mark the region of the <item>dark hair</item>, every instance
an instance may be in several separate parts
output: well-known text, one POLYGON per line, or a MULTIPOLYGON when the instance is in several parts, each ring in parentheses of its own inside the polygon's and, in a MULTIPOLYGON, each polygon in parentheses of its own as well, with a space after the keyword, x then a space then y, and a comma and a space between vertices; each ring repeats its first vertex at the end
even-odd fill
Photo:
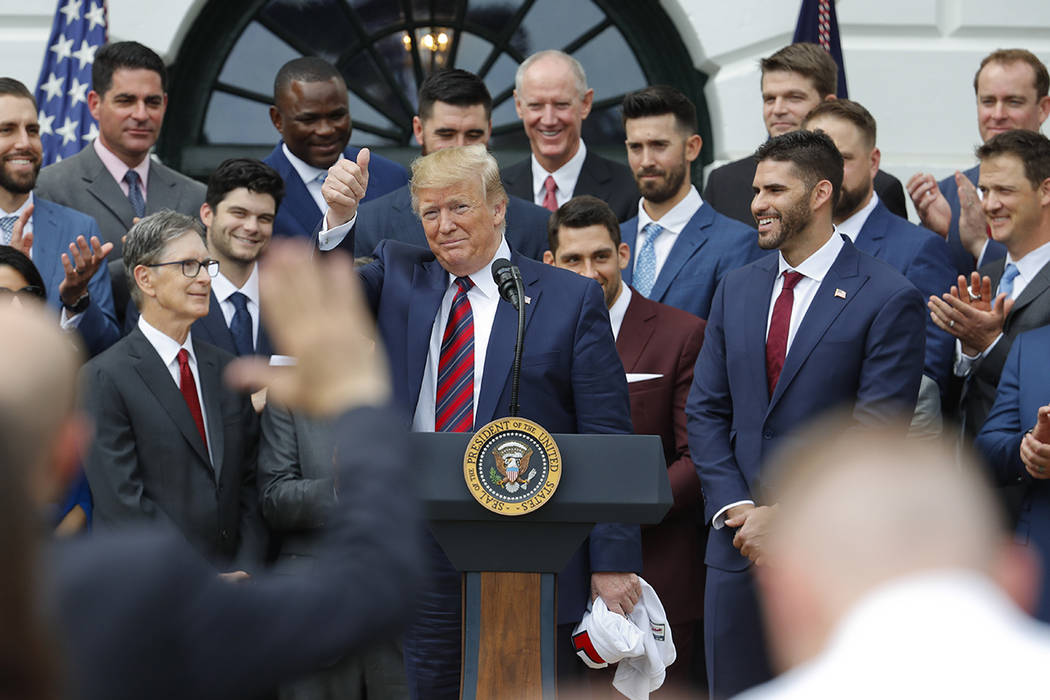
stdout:
POLYGON ((430 74, 420 86, 418 97, 418 116, 424 121, 431 116, 434 102, 441 102, 460 107, 468 107, 480 104, 484 107, 486 119, 490 119, 492 110, 492 98, 485 84, 477 75, 463 69, 447 69, 430 74))
POLYGON ((618 247, 621 242, 621 233, 619 223, 616 215, 605 201, 590 195, 580 195, 572 198, 552 213, 548 220, 548 245, 552 254, 556 254, 558 243, 559 228, 583 228, 595 225, 604 225, 609 232, 614 247, 618 247))
POLYGON ((29 286, 38 289, 40 293, 32 292, 42 300, 46 301, 46 286, 40 273, 30 258, 17 249, 7 245, 0 245, 0 266, 7 266, 12 268, 24 278, 29 286))
POLYGON ((336 79, 345 85, 345 79, 335 66, 321 58, 310 56, 290 60, 278 70, 274 80, 273 94, 274 104, 278 99, 278 95, 287 89, 294 80, 308 83, 325 82, 336 79))
POLYGON ((279 173, 269 166, 256 159, 244 158, 232 158, 222 162, 209 177, 206 195, 206 201, 213 212, 230 191, 243 187, 254 193, 271 195, 274 200, 275 208, 279 206, 284 194, 284 183, 279 173))
POLYGON ((1023 49, 999 49, 990 54, 983 59, 974 77, 974 89, 976 94, 980 72, 990 63, 1010 64, 1020 62, 1026 63, 1032 68, 1034 76, 1034 84, 1037 100, 1047 96, 1050 89, 1050 74, 1045 64, 1030 51, 1023 49))
POLYGON ((132 226, 125 239, 122 260, 130 295, 137 307, 141 310, 143 299, 134 274, 135 268, 140 265, 148 266, 159 261, 169 243, 189 234, 195 234, 206 244, 205 233, 199 222, 193 217, 165 209, 143 217, 132 226))
POLYGON ((112 75, 118 69, 145 69, 157 73, 160 78, 162 91, 166 92, 167 76, 165 65, 159 55, 149 48, 135 41, 125 41, 105 44, 97 51, 92 67, 92 89, 102 97, 112 87, 112 75))
POLYGON ((794 72, 810 79, 814 87, 822 98, 837 93, 838 66, 828 52, 818 45, 810 43, 793 43, 781 49, 770 56, 760 60, 760 66, 763 77, 767 72, 778 71, 794 72))
POLYGON ((695 106, 682 92, 675 88, 664 85, 654 85, 626 95, 622 103, 622 117, 624 126, 629 119, 670 114, 674 116, 677 127, 685 133, 691 135, 697 133, 697 116, 695 106))
POLYGON ((1039 132, 1017 129, 998 134, 977 148, 976 157, 982 161, 988 158, 1003 155, 1014 155, 1023 162, 1026 177, 1034 188, 1038 188, 1050 175, 1050 139, 1039 132))
POLYGON ((758 148, 754 155, 756 161, 772 160, 792 163, 800 177, 811 190, 820 180, 828 180, 832 185, 833 189, 831 201, 833 205, 838 201, 843 175, 843 158, 830 137, 826 133, 799 130, 772 137, 758 148))
POLYGON ((877 131, 875 119, 868 110, 858 103, 847 99, 835 99, 837 100, 822 101, 808 113, 803 121, 802 128, 808 129, 808 123, 819 117, 834 117, 849 122, 858 128, 871 148, 875 147, 877 131))
POLYGON ((34 110, 38 107, 33 94, 23 83, 13 78, 7 77, 0 77, 0 96, 7 95, 27 99, 33 102, 34 110))

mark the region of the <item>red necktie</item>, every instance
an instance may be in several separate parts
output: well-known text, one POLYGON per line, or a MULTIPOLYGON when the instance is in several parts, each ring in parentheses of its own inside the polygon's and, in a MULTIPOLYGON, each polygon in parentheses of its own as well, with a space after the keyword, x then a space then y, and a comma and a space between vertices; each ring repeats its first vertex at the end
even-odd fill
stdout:
POLYGON ((188 362, 188 351, 184 348, 179 350, 177 357, 180 371, 180 389, 187 404, 202 439, 206 452, 208 447, 205 427, 195 381, 188 362))
POLYGON ((793 289, 804 276, 800 273, 786 270, 783 274, 783 287, 775 303, 770 323, 766 344, 766 366, 769 395, 772 396, 785 361, 793 303, 793 289))
POLYGON ((460 277, 455 281, 459 288, 453 299, 440 350, 435 408, 435 432, 466 432, 471 430, 473 425, 474 369, 474 330, 472 310, 467 293, 474 283, 467 277, 460 277))
POLYGON ((555 194, 557 186, 552 175, 548 175, 544 183, 544 187, 546 191, 542 206, 552 212, 557 211, 558 207, 557 200, 555 194))

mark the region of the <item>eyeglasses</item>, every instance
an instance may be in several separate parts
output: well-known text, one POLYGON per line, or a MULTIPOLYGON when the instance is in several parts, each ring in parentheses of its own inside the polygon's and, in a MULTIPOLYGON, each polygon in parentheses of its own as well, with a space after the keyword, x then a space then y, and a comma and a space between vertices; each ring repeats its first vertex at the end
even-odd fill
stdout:
POLYGON ((8 297, 13 296, 20 299, 32 298, 40 300, 46 300, 46 295, 42 287, 30 285, 14 290, 3 287, 0 287, 0 301, 8 297))
POLYGON ((218 274, 220 265, 219 261, 211 259, 201 261, 190 259, 185 260, 151 264, 145 265, 147 267, 158 267, 174 265, 180 265, 184 275, 189 278, 196 278, 199 274, 202 268, 206 269, 208 276, 213 278, 218 274))

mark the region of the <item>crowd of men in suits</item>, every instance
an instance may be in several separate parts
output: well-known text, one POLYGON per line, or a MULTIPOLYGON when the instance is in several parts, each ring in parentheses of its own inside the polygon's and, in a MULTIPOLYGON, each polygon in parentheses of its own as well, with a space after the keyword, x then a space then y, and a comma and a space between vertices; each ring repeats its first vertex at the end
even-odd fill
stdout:
MULTIPOLYGON (((421 152, 410 169, 350 142, 352 125, 345 77, 332 65, 313 56, 291 60, 276 74, 270 118, 281 139, 264 161, 235 157, 220 164, 204 186, 151 158, 167 104, 166 68, 155 52, 135 42, 116 42, 98 50, 88 102, 100 136, 79 154, 42 170, 36 104, 23 84, 0 77, 0 230, 14 254, 30 259, 40 274, 8 288, 16 294, 40 284, 62 330, 77 334, 91 359, 80 369, 80 403, 95 433, 83 457, 97 532, 154 527, 177 533, 231 585, 255 578, 266 568, 301 574, 323 553, 321 533, 347 492, 332 467, 337 450, 353 450, 332 421, 300 410, 304 402, 273 400, 263 382, 231 390, 222 375, 237 355, 290 364, 272 340, 288 329, 268 327, 263 259, 273 237, 304 240, 323 253, 340 249, 359 259, 357 273, 389 368, 392 411, 411 430, 471 432, 507 411, 517 313, 501 296, 489 268, 502 257, 521 270, 527 309, 519 410, 552 433, 653 433, 661 438, 675 504, 659 526, 600 522, 558 578, 558 682, 583 692, 597 684, 573 649, 572 629, 598 595, 612 612, 629 613, 640 597, 640 574, 662 599, 678 653, 662 692, 731 697, 773 677, 756 588, 777 528, 777 501, 765 490, 770 456, 825 411, 844 408, 853 427, 875 427, 918 440, 947 433, 979 448, 991 465, 1020 537, 1039 554, 1050 556, 1050 381, 1045 368, 1050 326, 1050 141, 1038 131, 1050 112, 1047 68, 1027 50, 998 50, 984 59, 973 78, 981 137, 977 166, 939 182, 920 172, 906 186, 922 226, 908 222, 904 186, 880 167, 876 120, 859 102, 835 99, 836 64, 819 45, 791 44, 760 61, 766 139, 751 156, 711 171, 702 195, 693 182, 702 145, 695 106, 677 89, 656 85, 628 94, 622 103, 626 166, 588 149, 580 134, 595 98, 582 65, 561 51, 540 51, 520 63, 513 98, 532 150, 529 158, 501 169, 490 153, 492 98, 480 77, 458 68, 431 73, 422 83, 412 127, 421 152)), ((460 684, 461 579, 433 538, 423 537, 427 575, 404 636, 377 637, 345 657, 319 659, 310 675, 281 679, 284 698, 363 697, 456 698, 460 684)), ((1035 614, 1050 622, 1050 586, 1045 586, 1035 614)))

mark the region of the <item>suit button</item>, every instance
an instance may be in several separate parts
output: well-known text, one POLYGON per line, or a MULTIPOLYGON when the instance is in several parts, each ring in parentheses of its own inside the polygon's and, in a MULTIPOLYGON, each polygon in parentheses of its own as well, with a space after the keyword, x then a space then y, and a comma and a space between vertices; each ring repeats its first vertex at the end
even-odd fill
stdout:
POLYGON ((228 530, 224 529, 222 529, 220 534, 222 539, 227 540, 229 539, 229 535, 228 530))
POLYGON ((773 437, 773 433, 769 431, 765 431, 762 435, 763 439, 767 440, 771 440, 773 437))

